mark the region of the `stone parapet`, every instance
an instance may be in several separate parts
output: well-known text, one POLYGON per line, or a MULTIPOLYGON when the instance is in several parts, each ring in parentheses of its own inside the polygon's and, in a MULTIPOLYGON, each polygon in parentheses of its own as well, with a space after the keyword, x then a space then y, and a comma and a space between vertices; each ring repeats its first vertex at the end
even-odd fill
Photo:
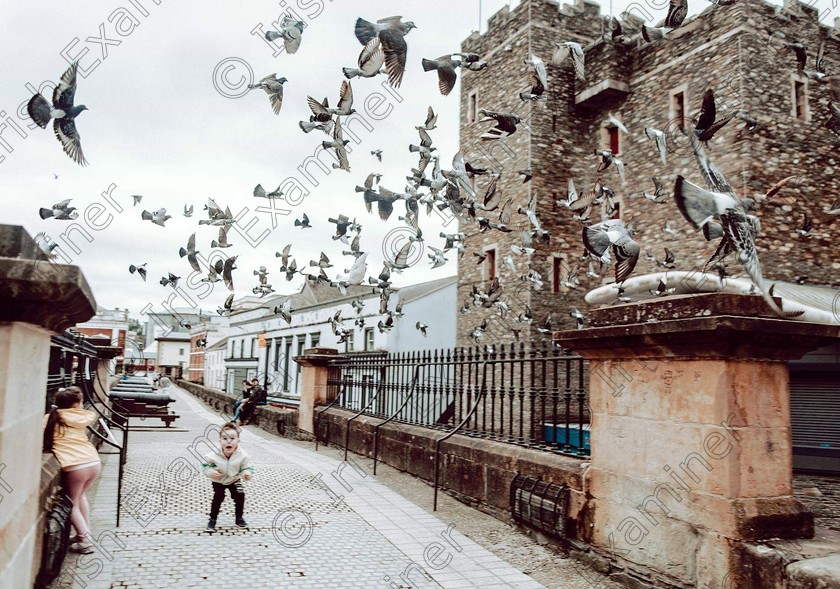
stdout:
POLYGON ((806 538, 814 535, 813 516, 793 496, 788 361, 840 337, 840 327, 775 318, 760 296, 712 293, 677 297, 592 311, 591 328, 555 333, 555 342, 590 359, 591 463, 585 478, 585 489, 593 515, 591 531, 585 540, 614 554, 618 560, 666 575, 675 586, 746 588, 752 586, 743 566, 743 543, 774 538, 806 538))

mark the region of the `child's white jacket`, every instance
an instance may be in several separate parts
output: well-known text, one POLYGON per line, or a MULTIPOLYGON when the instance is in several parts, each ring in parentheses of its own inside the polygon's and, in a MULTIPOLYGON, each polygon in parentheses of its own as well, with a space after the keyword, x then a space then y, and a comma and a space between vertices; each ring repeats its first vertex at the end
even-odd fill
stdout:
POLYGON ((225 485, 231 484, 239 480, 243 472, 248 471, 253 475, 255 470, 250 464, 250 458, 245 451, 238 448, 231 454, 230 458, 226 458, 222 452, 211 452, 205 455, 202 467, 202 472, 210 479, 210 469, 218 469, 223 475, 221 479, 215 482, 225 485))

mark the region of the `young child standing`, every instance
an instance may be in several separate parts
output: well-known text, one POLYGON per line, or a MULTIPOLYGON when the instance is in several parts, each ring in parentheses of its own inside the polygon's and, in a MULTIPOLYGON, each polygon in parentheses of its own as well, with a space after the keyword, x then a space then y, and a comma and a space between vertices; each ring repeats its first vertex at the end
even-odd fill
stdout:
POLYGON ((254 469, 250 465, 250 459, 246 452, 239 448, 239 427, 233 422, 228 422, 222 428, 220 434, 220 451, 208 453, 202 466, 202 472, 211 479, 214 493, 211 505, 210 519, 207 525, 207 531, 214 531, 220 508, 225 496, 225 490, 229 491, 235 506, 235 522, 238 527, 246 528, 247 524, 243 518, 245 497, 242 481, 248 481, 253 477, 254 469))

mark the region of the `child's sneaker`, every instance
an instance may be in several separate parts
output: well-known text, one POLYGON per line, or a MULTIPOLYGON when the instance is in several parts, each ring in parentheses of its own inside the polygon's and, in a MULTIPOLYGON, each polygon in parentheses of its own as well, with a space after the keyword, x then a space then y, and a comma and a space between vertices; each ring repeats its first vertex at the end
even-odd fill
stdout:
POLYGON ((216 523, 216 519, 211 518, 208 522, 206 529, 209 532, 213 532, 215 531, 216 523))
POLYGON ((236 519, 236 525, 241 528, 247 528, 248 526, 247 522, 242 518, 241 517, 236 519))

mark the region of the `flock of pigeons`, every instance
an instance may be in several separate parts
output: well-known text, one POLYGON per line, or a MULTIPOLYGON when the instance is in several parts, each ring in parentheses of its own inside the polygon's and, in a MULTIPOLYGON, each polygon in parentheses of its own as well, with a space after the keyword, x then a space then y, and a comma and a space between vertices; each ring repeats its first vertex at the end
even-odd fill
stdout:
MULTIPOLYGON (((289 245, 275 255, 281 259, 280 273, 291 281, 297 273, 317 284, 326 284, 346 294, 349 286, 371 286, 381 297, 379 331, 388 331, 402 314, 400 305, 393 311, 388 309, 392 288, 391 273, 406 270, 415 243, 423 241, 419 211, 448 210, 465 225, 476 224, 479 234, 490 230, 510 233, 526 219, 527 226, 502 262, 521 280, 541 289, 544 279, 530 264, 537 240, 547 244, 552 236, 541 224, 535 192, 528 206, 514 209, 513 198, 505 198, 497 184, 502 173, 472 166, 459 150, 452 159, 451 169, 444 169, 430 132, 436 128, 437 116, 430 106, 425 121, 415 127, 420 140, 407 148, 419 158, 401 192, 380 185, 381 175, 373 173, 357 188, 369 213, 375 204, 379 218, 388 222, 398 201, 404 202, 405 214, 398 216, 414 233, 385 264, 377 276, 366 278, 368 253, 360 249, 361 224, 341 214, 327 220, 335 225, 334 240, 340 240, 350 248, 342 253, 354 259, 350 269, 332 279, 325 272, 334 265, 324 253, 299 268, 289 245), (474 178, 487 176, 486 187, 478 195, 474 178)), ((791 316, 775 305, 763 280, 755 245, 760 229, 753 198, 740 198, 706 154, 703 145, 735 117, 751 130, 756 122, 744 111, 717 116, 713 91, 706 91, 699 116, 685 132, 706 185, 704 189, 678 175, 672 197, 682 216, 708 240, 720 240, 716 252, 706 265, 723 269, 723 259, 734 253, 766 300, 780 315, 791 316)), ((354 113, 351 80, 385 75, 392 87, 399 87, 404 76, 407 52, 406 35, 417 26, 397 16, 371 22, 358 18, 354 34, 363 47, 356 67, 341 68, 344 75, 335 108, 308 95, 311 118, 298 124, 305 134, 319 129, 330 138, 321 144, 335 153, 334 168, 351 171, 341 121, 354 113)), ((591 192, 579 194, 570 178, 567 199, 557 203, 581 223, 589 277, 599 278, 601 268, 614 263, 617 300, 623 300, 622 284, 632 272, 642 251, 632 229, 619 220, 611 218, 616 193, 599 179, 591 192), (589 225, 597 204, 607 218, 589 225)), ((74 119, 87 107, 74 104, 77 79, 77 63, 67 69, 53 93, 52 105, 38 93, 28 103, 29 115, 43 128, 53 119, 55 132, 65 152, 80 165, 86 165, 74 119)), ((179 252, 194 272, 208 272, 202 282, 222 282, 232 292, 218 312, 229 315, 234 309, 234 272, 237 255, 201 267, 194 232, 179 252)), ((424 72, 436 71, 440 93, 447 96, 456 84, 458 67, 480 72, 489 66, 478 54, 460 52, 421 61, 424 72)), ((818 83, 831 83, 834 101, 840 102, 837 77, 827 75, 821 46, 814 70, 806 70, 808 53, 805 46, 776 37, 783 49, 795 53, 799 70, 818 83)), ((232 247, 227 235, 235 220, 229 207, 220 207, 211 197, 204 208, 208 215, 197 224, 218 227, 218 237, 209 244, 214 250, 232 247)), ((466 313, 472 308, 497 308, 503 318, 512 308, 504 298, 501 283, 496 277, 484 291, 475 287, 460 311, 466 313)), ((528 59, 528 88, 518 94, 521 101, 545 101, 549 82, 545 63, 533 53, 528 59)), ((483 141, 499 140, 515 133, 522 122, 517 114, 481 109, 482 121, 494 124, 480 136, 483 141)), ((642 27, 640 35, 649 43, 661 39, 683 24, 687 9, 686 0, 672 0, 663 28, 642 27)), ((558 42, 551 61, 558 68, 571 60, 576 79, 585 80, 585 50, 578 42, 558 42)), ((286 16, 277 30, 265 33, 269 41, 282 41, 288 54, 298 50, 305 24, 286 16)), ((464 256, 464 232, 440 233, 444 245, 430 248, 431 268, 445 266, 450 249, 464 256)), ((285 79, 272 73, 249 87, 266 92, 274 114, 281 112, 285 79)), ((74 220, 79 215, 68 199, 39 211, 42 219, 74 220)), ((624 163, 609 150, 594 150, 599 159, 598 174, 613 167, 624 185, 624 163)), ((653 141, 663 165, 667 161, 666 137, 663 131, 647 127, 644 134, 653 141)), ((252 272, 259 280, 252 293, 264 297, 274 292, 264 265, 252 272)), ((620 44, 635 42, 637 36, 625 34, 618 19, 613 19, 608 41, 620 44)), ((172 217, 162 208, 154 211, 142 210, 141 219, 162 227, 172 217)), ((657 205, 670 201, 661 182, 654 178, 655 192, 644 197, 657 205)), ((831 101, 828 127, 840 136, 840 107, 831 101)), ((266 191, 259 183, 252 192, 255 198, 283 199, 282 190, 266 191)), ((331 320, 334 333, 344 342, 351 331, 342 327, 340 313, 331 320)), ((565 275, 560 285, 570 288, 579 287, 577 267, 565 275)), ((291 323, 291 298, 272 310, 291 323)), ((176 288, 181 277, 169 272, 159 284, 176 288)), ((530 324, 534 320, 529 307, 516 315, 516 322, 530 324)), ((674 254, 666 249, 665 260, 656 262, 669 269, 675 266, 674 254)), ((551 314, 537 328, 538 333, 551 334, 551 314)), ((305 213, 293 225, 303 230, 312 227, 305 213)), ((472 331, 478 343, 487 329, 487 320, 472 331)), ((146 281, 146 263, 128 267, 146 281)), ((663 282, 653 294, 662 295, 674 291, 663 282)), ((774 186, 763 198, 771 198, 790 178, 774 186)), ((610 114, 610 122, 627 134, 627 128, 610 114)), ((581 326, 586 317, 575 309, 571 314, 581 326)), ((520 170, 523 183, 533 178, 531 170, 520 170)), ((183 217, 192 217, 193 206, 185 206, 183 217)), ((428 325, 418 322, 415 327, 425 335, 428 325)), ((382 150, 372 150, 371 155, 382 161, 382 150)), ((479 264, 484 262, 484 254, 473 252, 479 264)), ((361 313, 361 301, 353 300, 353 307, 361 313)), ((736 0, 711 0, 722 5, 736 0)), ((355 325, 365 325, 362 317, 356 318, 355 325)), ((840 211, 840 198, 831 209, 840 211)), ((134 195, 135 207, 143 197, 134 195)))

